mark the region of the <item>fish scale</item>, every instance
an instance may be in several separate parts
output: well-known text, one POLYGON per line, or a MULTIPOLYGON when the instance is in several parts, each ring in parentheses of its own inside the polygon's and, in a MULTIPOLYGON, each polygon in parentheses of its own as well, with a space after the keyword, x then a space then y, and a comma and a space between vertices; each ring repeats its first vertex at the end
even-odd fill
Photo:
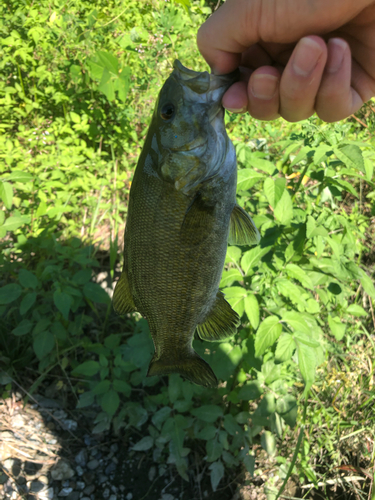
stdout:
POLYGON ((256 244, 259 240, 259 234, 248 214, 236 204, 236 160, 233 146, 226 133, 221 98, 226 89, 237 79, 237 75, 216 76, 189 70, 176 60, 174 70, 161 89, 141 155, 136 168, 130 192, 124 247, 124 268, 114 293, 113 306, 119 314, 139 311, 148 321, 155 349, 148 371, 148 376, 178 373, 195 383, 208 387, 217 386, 217 379, 211 368, 192 348, 195 330, 203 340, 220 341, 234 334, 240 318, 232 309, 218 288, 224 264, 228 241, 237 244, 256 244))

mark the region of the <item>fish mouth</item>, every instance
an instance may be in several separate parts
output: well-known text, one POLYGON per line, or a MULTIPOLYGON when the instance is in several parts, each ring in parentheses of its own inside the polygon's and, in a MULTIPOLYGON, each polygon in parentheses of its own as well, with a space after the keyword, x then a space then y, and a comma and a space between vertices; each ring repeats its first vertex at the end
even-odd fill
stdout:
POLYGON ((175 77, 180 80, 181 84, 188 87, 189 89, 198 94, 209 94, 209 100, 214 102, 221 101, 221 98, 228 88, 240 78, 240 73, 238 69, 231 73, 224 75, 217 75, 211 74, 206 71, 202 72, 197 72, 189 69, 182 65, 180 61, 176 59, 173 64, 174 70, 173 72, 175 77))

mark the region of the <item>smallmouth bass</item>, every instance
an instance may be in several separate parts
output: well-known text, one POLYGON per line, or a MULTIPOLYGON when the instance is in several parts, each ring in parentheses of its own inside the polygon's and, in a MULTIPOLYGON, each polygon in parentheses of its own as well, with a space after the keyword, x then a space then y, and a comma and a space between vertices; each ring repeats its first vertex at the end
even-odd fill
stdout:
POLYGON ((204 341, 219 341, 235 334, 240 319, 218 288, 222 273, 228 244, 251 245, 258 243, 260 236, 251 218, 236 202, 236 185, 237 175, 235 150, 226 132, 221 98, 230 85, 239 79, 237 72, 222 76, 188 70, 176 59, 173 71, 162 87, 156 103, 152 119, 135 172, 130 192, 124 246, 124 268, 114 291, 113 305, 116 312, 120 314, 138 311, 147 319, 155 349, 148 371, 148 376, 177 373, 197 384, 209 387, 217 386, 217 379, 211 368, 194 350, 192 346, 195 330, 204 341))

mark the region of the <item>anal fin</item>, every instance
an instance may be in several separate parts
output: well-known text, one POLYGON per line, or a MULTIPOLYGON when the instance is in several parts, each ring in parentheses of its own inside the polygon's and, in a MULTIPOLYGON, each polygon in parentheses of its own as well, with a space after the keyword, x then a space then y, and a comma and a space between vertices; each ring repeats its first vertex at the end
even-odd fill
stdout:
POLYGON ((205 321, 197 326, 198 335, 202 340, 211 341, 219 341, 227 338, 235 334, 240 323, 240 319, 237 313, 232 308, 229 303, 225 300, 223 292, 218 291, 214 305, 205 321))
POLYGON ((232 211, 230 218, 230 228, 228 240, 228 243, 232 245, 254 245, 258 244, 260 240, 260 236, 259 232, 250 216, 240 206, 236 204, 232 211))
POLYGON ((124 270, 121 275, 119 280, 116 285, 113 297, 113 307, 116 313, 120 314, 124 314, 136 311, 136 309, 130 289, 127 273, 124 270))

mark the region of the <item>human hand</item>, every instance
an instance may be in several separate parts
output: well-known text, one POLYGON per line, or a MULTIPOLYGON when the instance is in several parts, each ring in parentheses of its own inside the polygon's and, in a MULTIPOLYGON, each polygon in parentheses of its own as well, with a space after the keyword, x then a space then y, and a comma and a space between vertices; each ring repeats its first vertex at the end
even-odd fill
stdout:
POLYGON ((227 0, 199 29, 197 39, 199 49, 215 74, 224 74, 232 71, 239 66, 241 71, 241 81, 233 84, 223 97, 223 106, 232 112, 248 112, 254 117, 263 120, 272 120, 280 116, 292 122, 308 118, 315 112, 323 121, 332 122, 346 118, 359 109, 363 103, 375 95, 375 0, 227 0))

